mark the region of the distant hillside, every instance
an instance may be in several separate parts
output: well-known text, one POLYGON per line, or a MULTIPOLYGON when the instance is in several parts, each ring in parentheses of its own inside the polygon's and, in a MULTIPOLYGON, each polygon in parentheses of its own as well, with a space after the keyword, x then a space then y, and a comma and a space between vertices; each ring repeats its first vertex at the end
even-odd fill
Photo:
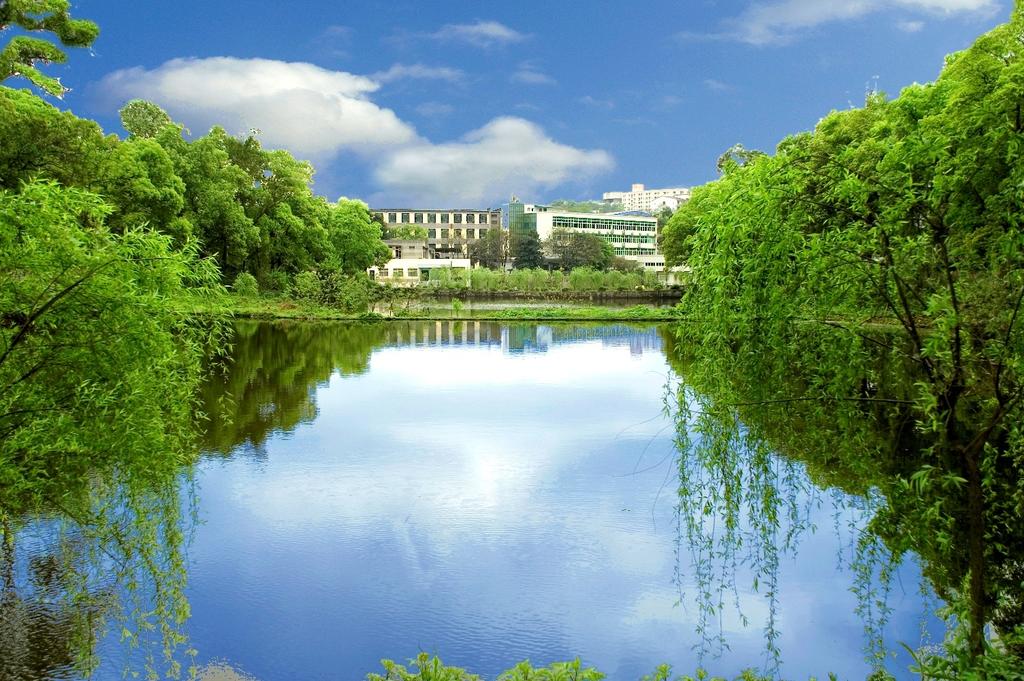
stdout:
POLYGON ((624 207, 619 203, 606 203, 594 200, 587 201, 556 200, 549 205, 568 211, 590 213, 610 213, 623 211, 624 207))

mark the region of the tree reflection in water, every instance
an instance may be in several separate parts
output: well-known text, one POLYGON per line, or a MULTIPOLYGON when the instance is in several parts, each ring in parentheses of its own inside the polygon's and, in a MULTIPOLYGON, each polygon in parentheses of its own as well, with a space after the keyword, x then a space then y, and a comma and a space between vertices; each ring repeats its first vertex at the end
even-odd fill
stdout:
MULTIPOLYGON (((777 594, 779 557, 795 551, 802 535, 811 530, 810 511, 821 503, 833 506, 835 530, 841 532, 844 519, 853 527, 859 518, 868 522, 855 538, 849 563, 866 635, 866 655, 881 670, 891 648, 881 637, 888 612, 887 597, 896 568, 906 556, 917 556, 927 583, 922 589, 932 590, 949 605, 943 611, 952 640, 962 640, 970 604, 967 518, 969 502, 960 462, 921 423, 914 401, 918 367, 882 333, 877 343, 831 327, 793 325, 786 343, 767 345, 755 334, 710 342, 694 325, 665 331, 666 352, 681 381, 666 404, 676 421, 679 462, 679 522, 681 551, 690 550, 689 568, 680 567, 680 580, 689 575, 697 584, 701 642, 706 650, 725 645, 720 622, 731 594, 736 594, 738 567, 747 566, 770 608, 764 632, 769 667, 778 668, 777 594)), ((1021 572, 1024 525, 1020 521, 1018 470, 986 476, 986 608, 994 634, 1010 637, 1023 621, 1021 572)), ((999 437, 987 451, 987 465, 993 473, 1007 466, 1011 457, 999 450, 999 437)), ((985 424, 973 423, 976 433, 985 424)))

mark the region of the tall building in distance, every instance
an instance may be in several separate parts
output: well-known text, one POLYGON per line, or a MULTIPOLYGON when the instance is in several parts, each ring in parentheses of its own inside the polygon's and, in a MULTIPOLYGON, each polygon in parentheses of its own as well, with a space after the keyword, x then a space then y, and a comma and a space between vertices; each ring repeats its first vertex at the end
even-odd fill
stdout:
POLYGON ((515 247, 514 243, 517 238, 527 227, 524 220, 525 209, 524 205, 517 196, 512 195, 508 204, 507 219, 507 223, 510 240, 510 244, 515 247))
MULTIPOLYGON (((616 255, 639 263, 644 269, 662 272, 665 268, 665 258, 657 249, 657 219, 651 216, 622 213, 605 214, 572 212, 537 204, 523 204, 520 229, 535 231, 542 240, 547 240, 555 229, 562 229, 571 232, 597 235, 611 244, 616 255)), ((517 226, 510 219, 510 230, 513 235, 517 226)))
POLYGON ((631 190, 627 192, 605 192, 602 197, 603 201, 607 203, 621 203, 625 211, 643 211, 651 213, 657 212, 666 207, 673 211, 677 209, 679 205, 690 199, 691 189, 682 187, 655 189, 646 189, 644 184, 633 184, 631 190))

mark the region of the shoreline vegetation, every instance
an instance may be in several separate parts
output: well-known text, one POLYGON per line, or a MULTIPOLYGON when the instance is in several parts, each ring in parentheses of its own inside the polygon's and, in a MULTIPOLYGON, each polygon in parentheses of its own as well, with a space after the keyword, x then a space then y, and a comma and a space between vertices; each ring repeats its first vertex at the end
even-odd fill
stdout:
MULTIPOLYGON (((481 681, 481 676, 464 668, 445 664, 438 656, 420 652, 416 657, 408 660, 405 666, 387 658, 381 660, 382 672, 372 672, 365 675, 366 681, 481 681)), ((555 662, 545 666, 535 666, 529 660, 525 660, 497 675, 494 681, 601 681, 608 676, 596 668, 585 666, 578 657, 571 661, 555 662)), ((198 681, 260 681, 254 677, 237 671, 226 663, 215 662, 198 671, 198 681)), ((693 675, 677 675, 674 681, 729 681, 729 677, 714 675, 699 667, 693 675)), ((661 663, 652 673, 644 675, 639 681, 673 681, 671 666, 661 663)), ((761 675, 749 668, 732 677, 732 681, 772 681, 771 677, 761 675)), ((836 679, 835 675, 830 674, 828 679, 836 679)))
MULTIPOLYGON (((440 296, 414 300, 392 310, 385 304, 376 305, 376 310, 350 312, 316 302, 282 296, 243 296, 228 293, 194 299, 182 305, 181 312, 198 318, 297 321, 342 321, 372 323, 382 322, 436 321, 580 322, 630 322, 671 323, 700 322, 691 313, 676 305, 652 306, 651 301, 619 306, 601 306, 593 303, 605 302, 609 299, 569 300, 534 298, 518 300, 503 307, 483 308, 466 307, 475 300, 471 297, 440 296)), ((827 319, 795 318, 789 320, 794 324, 815 324, 828 327, 841 328, 855 324, 858 329, 884 332, 899 329, 899 320, 880 317, 855 320, 836 317, 827 319)), ((919 326, 922 333, 928 334, 929 325, 923 319, 919 326)), ((613 298, 609 300, 637 301, 635 295, 627 298, 613 298)))
POLYGON ((377 311, 349 312, 312 301, 298 300, 287 297, 248 297, 228 294, 217 297, 207 297, 190 301, 182 311, 201 317, 254 319, 267 320, 384 322, 389 321, 567 321, 631 322, 636 321, 663 322, 682 320, 676 307, 654 307, 648 304, 638 304, 626 307, 603 307, 591 304, 593 301, 542 300, 550 304, 527 306, 514 304, 499 308, 468 308, 463 300, 453 297, 410 301, 402 306, 389 309, 386 304, 376 305, 377 311))

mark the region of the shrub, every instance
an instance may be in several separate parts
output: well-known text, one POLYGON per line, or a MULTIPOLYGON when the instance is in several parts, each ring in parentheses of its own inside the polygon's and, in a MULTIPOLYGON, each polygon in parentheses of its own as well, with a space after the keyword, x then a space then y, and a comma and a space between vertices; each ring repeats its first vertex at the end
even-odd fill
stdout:
POLYGON ((321 280, 320 302, 324 304, 341 310, 350 313, 367 311, 371 301, 371 282, 363 275, 347 276, 339 272, 332 272, 325 278, 321 280))
POLYGON ((318 273, 314 271, 307 271, 296 275, 292 287, 292 295, 298 299, 318 302, 321 300, 323 287, 322 282, 318 273))
POLYGON ((252 274, 245 272, 241 272, 235 279, 232 289, 237 295, 245 297, 252 297, 258 295, 258 286, 256 278, 252 274))
POLYGON ((291 289, 292 279, 289 273, 283 270, 273 270, 265 275, 260 284, 261 291, 266 293, 283 294, 287 293, 291 289))

